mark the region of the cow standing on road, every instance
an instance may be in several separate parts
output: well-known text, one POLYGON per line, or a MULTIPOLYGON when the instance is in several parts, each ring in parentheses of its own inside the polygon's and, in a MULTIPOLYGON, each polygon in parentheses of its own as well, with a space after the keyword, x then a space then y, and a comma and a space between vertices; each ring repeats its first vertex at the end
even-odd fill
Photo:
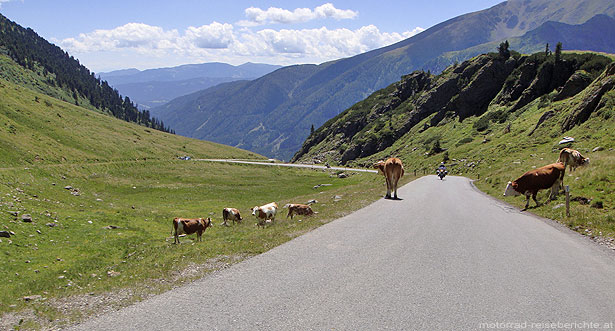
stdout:
POLYGON ((380 161, 374 164, 374 168, 378 169, 380 173, 381 173, 385 176, 387 188, 386 199, 391 199, 392 192, 394 195, 393 199, 398 199, 397 192, 397 187, 399 179, 404 175, 404 170, 402 162, 399 158, 390 158, 385 161, 380 161))

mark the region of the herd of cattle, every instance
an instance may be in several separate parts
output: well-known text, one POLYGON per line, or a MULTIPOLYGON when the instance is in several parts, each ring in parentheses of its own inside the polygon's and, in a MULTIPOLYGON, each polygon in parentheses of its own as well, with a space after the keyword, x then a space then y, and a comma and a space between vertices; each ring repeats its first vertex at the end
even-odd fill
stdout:
POLYGON ((526 204, 523 210, 526 210, 529 206, 530 195, 538 207, 539 203, 535 197, 540 189, 551 189, 549 200, 555 199, 556 195, 563 187, 563 183, 566 166, 572 171, 578 167, 589 163, 589 158, 585 158, 576 150, 565 148, 560 151, 559 157, 556 163, 551 164, 531 170, 525 173, 520 177, 513 181, 508 183, 503 196, 517 196, 522 194, 526 196, 526 204))
MULTIPOLYGON (((180 235, 184 234, 189 235, 195 233, 197 234, 197 241, 202 241, 201 235, 208 227, 213 226, 212 219, 208 218, 173 218, 173 229, 174 243, 178 244, 180 235)), ((257 226, 263 227, 268 222, 274 223, 278 207, 277 203, 273 202, 262 206, 256 206, 252 208, 252 215, 258 219, 257 226)), ((287 219, 289 216, 292 220, 294 215, 304 215, 309 216, 314 214, 310 205, 302 204, 287 204, 283 207, 288 209, 287 219)), ((243 219, 238 209, 234 208, 224 208, 222 212, 223 220, 222 225, 228 226, 228 221, 240 223, 243 219)))
MULTIPOLYGON (((563 187, 563 183, 566 165, 573 171, 576 167, 588 164, 590 159, 582 156, 578 151, 569 148, 565 148, 560 151, 558 162, 528 171, 514 181, 508 182, 503 196, 517 196, 522 194, 526 196, 526 204, 524 210, 528 208, 530 196, 539 205, 536 197, 539 190, 551 188, 550 200, 555 198, 557 194, 563 187)), ((379 161, 372 166, 385 176, 387 188, 386 199, 398 199, 397 192, 398 181, 404 174, 403 162, 398 158, 390 158, 385 161, 379 161)), ((179 235, 197 233, 197 241, 201 241, 202 233, 209 227, 213 225, 211 218, 174 218, 173 223, 173 229, 174 243, 179 243, 179 235)), ((252 207, 252 215, 258 219, 257 225, 262 227, 269 222, 274 223, 278 207, 277 203, 273 202, 265 205, 252 207)), ((288 209, 287 217, 293 219, 293 215, 304 215, 308 216, 314 214, 310 206, 306 204, 287 204, 283 207, 288 209)), ((222 225, 228 226, 228 221, 240 223, 243 219, 238 208, 224 208, 222 212, 223 220, 222 225)))

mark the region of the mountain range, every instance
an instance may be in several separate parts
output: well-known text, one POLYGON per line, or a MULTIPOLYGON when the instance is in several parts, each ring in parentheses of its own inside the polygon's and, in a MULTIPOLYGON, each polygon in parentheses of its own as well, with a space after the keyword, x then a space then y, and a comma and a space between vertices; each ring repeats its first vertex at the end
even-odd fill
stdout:
MULTIPOLYGON (((255 80, 226 83, 176 99, 163 106, 151 109, 152 114, 161 118, 172 126, 178 134, 196 138, 210 140, 243 148, 269 156, 287 160, 298 150, 313 126, 318 127, 347 108, 416 69, 432 70, 437 73, 448 65, 480 54, 485 49, 467 50, 480 45, 495 45, 507 38, 520 37, 519 43, 526 43, 532 47, 544 48, 547 41, 553 45, 558 39, 545 41, 540 31, 549 31, 549 26, 559 23, 572 30, 592 27, 594 33, 600 33, 599 27, 590 24, 583 27, 578 26, 599 15, 615 18, 615 3, 610 0, 509 0, 488 9, 459 16, 432 27, 415 36, 392 45, 352 57, 315 65, 301 65, 285 67, 255 80), (458 57, 442 56, 450 52, 461 52, 458 57)), ((580 42, 575 48, 596 50, 589 44, 580 42)))
POLYGON ((208 63, 183 65, 174 67, 140 70, 133 68, 99 73, 99 77, 107 81, 122 94, 130 96, 142 108, 148 109, 152 107, 159 106, 175 98, 212 87, 221 83, 242 80, 251 80, 262 76, 282 67, 275 65, 253 63, 249 62, 238 66, 222 63, 208 63))

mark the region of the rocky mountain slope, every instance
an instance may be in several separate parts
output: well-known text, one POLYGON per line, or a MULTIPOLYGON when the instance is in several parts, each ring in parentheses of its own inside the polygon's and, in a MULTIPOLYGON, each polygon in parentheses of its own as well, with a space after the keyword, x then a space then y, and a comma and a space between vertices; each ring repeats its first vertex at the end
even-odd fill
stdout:
POLYGON ((312 124, 316 127, 372 93, 398 80, 401 76, 418 69, 443 68, 456 60, 452 58, 447 58, 448 63, 429 63, 446 52, 461 51, 471 47, 523 35, 548 22, 558 22, 574 25, 586 22, 597 14, 615 17, 615 3, 608 0, 566 0, 560 1, 538 0, 511 0, 488 9, 460 16, 439 24, 413 37, 389 46, 352 57, 315 66, 311 65, 286 67, 252 82, 237 82, 210 89, 171 101, 165 106, 152 109, 152 113, 169 123, 180 134, 201 139, 205 139, 240 147, 283 159, 289 159, 309 134, 312 124))
MULTIPOLYGON (((292 161, 309 162, 314 160, 345 164, 355 160, 366 159, 388 148, 414 129, 422 131, 451 122, 463 122, 472 118, 477 120, 472 127, 478 132, 486 131, 490 122, 505 123, 512 114, 516 114, 533 101, 540 99, 544 102, 555 102, 575 96, 586 89, 596 79, 603 81, 613 69, 612 65, 600 76, 605 67, 611 62, 610 58, 592 53, 578 54, 547 55, 541 52, 527 57, 515 52, 509 57, 496 53, 485 54, 446 69, 442 74, 435 76, 419 71, 403 77, 401 81, 375 93, 329 121, 310 136, 294 157, 292 161)), ((613 87, 608 83, 604 82, 599 93, 582 101, 585 106, 567 116, 561 126, 560 132, 564 133, 587 119, 601 101, 600 97, 613 87)), ((439 153, 442 146, 429 146, 427 153, 439 153)), ((546 112, 542 121, 547 120, 552 114, 546 112)))

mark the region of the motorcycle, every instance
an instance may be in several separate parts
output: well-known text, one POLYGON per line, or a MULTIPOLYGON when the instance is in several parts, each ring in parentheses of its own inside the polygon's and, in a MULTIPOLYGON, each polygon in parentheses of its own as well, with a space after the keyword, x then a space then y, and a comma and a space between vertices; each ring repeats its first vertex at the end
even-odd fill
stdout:
POLYGON ((441 180, 447 175, 448 171, 444 169, 440 169, 442 168, 438 169, 437 170, 437 175, 441 180))

